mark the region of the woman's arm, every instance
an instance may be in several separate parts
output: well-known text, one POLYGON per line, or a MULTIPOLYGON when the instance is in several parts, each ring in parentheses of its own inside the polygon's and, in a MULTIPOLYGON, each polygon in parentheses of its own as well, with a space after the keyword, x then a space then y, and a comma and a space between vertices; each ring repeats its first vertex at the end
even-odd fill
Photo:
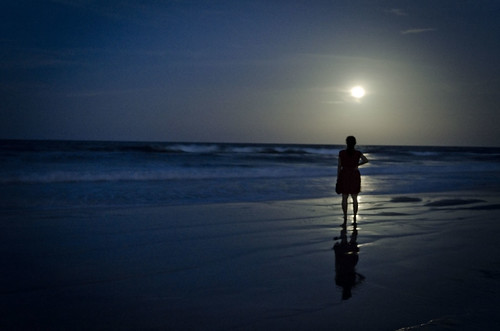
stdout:
POLYGON ((369 162, 369 161, 361 152, 360 161, 358 165, 359 166, 363 165, 369 162))
POLYGON ((337 176, 338 178, 342 167, 340 155, 338 158, 338 165, 337 172, 337 176))

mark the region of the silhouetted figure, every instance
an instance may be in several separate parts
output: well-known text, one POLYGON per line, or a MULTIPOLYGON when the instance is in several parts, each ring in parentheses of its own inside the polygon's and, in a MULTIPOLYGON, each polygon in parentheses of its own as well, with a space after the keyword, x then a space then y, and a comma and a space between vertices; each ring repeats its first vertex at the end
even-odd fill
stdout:
POLYGON ((350 241, 347 241, 347 231, 344 227, 341 232, 341 236, 333 239, 341 239, 341 241, 336 243, 333 248, 335 252, 335 264, 336 274, 335 281, 338 286, 342 287, 342 300, 348 300, 352 295, 352 288, 361 283, 365 278, 364 276, 356 272, 355 266, 358 262, 359 258, 358 254, 359 250, 357 243, 357 230, 355 225, 350 241))
POLYGON ((348 196, 351 195, 353 202, 354 222, 356 222, 356 217, 358 210, 358 202, 357 197, 360 191, 361 185, 361 176, 358 167, 369 162, 367 158, 359 151, 355 149, 356 141, 355 137, 349 135, 346 139, 347 148, 339 152, 338 163, 337 180, 336 191, 338 194, 342 194, 342 208, 344 216, 344 226, 346 225, 347 219, 348 196))

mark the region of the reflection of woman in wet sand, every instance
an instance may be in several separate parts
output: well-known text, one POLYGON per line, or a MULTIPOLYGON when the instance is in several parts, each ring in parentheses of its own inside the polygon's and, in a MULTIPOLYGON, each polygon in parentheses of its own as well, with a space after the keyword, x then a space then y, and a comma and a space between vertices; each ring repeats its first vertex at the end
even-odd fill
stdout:
POLYGON ((355 149, 356 141, 355 137, 350 136, 346 138, 347 148, 339 152, 337 178, 337 193, 342 194, 342 208, 344 216, 344 226, 347 221, 347 216, 348 196, 351 195, 353 202, 354 222, 356 222, 356 217, 358 210, 358 203, 357 196, 360 192, 361 182, 360 174, 358 167, 369 162, 367 158, 359 151, 355 149))
POLYGON ((348 300, 352 295, 352 289, 361 283, 365 278, 364 276, 356 272, 356 265, 359 259, 358 253, 359 249, 357 242, 357 236, 358 232, 355 224, 349 243, 347 240, 347 232, 345 228, 341 231, 341 236, 334 238, 334 240, 341 239, 341 241, 336 243, 333 248, 335 252, 335 262, 336 274, 335 281, 338 286, 342 287, 342 300, 348 300))

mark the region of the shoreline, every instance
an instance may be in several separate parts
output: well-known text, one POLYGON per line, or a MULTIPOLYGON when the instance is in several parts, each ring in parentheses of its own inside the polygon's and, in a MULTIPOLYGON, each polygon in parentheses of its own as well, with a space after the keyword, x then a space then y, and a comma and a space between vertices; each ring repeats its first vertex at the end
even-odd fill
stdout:
MULTIPOLYGON (((330 198, 190 205, 26 211, 21 214, 9 213, 2 225, 4 239, 0 244, 6 272, 2 276, 1 305, 6 315, 0 320, 7 330, 25 328, 52 329, 203 329, 207 330, 292 329, 298 330, 335 328, 357 330, 396 330, 421 325, 467 329, 480 325, 487 329, 500 321, 495 312, 499 305, 500 263, 496 241, 500 233, 500 199, 491 192, 439 192, 395 195, 361 195, 356 240, 360 255, 354 270, 365 278, 352 289, 352 297, 342 301, 342 289, 337 283, 336 258, 332 248, 341 233, 342 214, 339 195, 330 198)), ((349 217, 346 238, 352 238, 354 228, 349 217)))

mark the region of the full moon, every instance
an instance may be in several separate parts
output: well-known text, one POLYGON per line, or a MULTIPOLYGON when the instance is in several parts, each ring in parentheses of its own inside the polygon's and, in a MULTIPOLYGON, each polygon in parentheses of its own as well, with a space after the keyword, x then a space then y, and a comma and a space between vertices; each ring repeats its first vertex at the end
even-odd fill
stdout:
POLYGON ((365 94, 365 91, 363 87, 359 86, 355 86, 350 90, 351 96, 352 96, 357 99, 358 99, 362 98, 365 94))

